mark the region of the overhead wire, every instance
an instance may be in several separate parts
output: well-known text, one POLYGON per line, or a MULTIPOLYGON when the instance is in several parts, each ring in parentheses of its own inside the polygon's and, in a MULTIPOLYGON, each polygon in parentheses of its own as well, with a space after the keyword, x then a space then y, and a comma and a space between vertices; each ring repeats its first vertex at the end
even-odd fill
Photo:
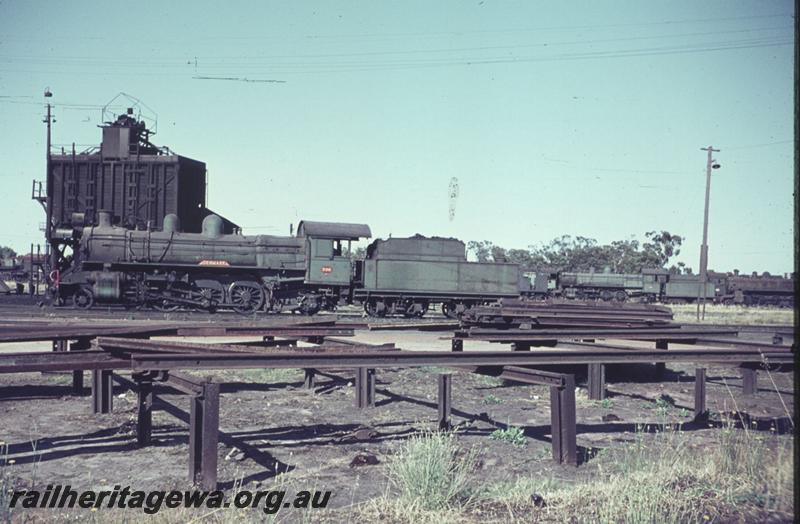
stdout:
MULTIPOLYGON (((310 34, 295 36, 294 40, 340 40, 437 37, 461 37, 473 35, 495 35, 555 31, 582 30, 601 30, 628 27, 641 27, 720 23, 783 18, 781 19, 794 20, 794 14, 790 12, 747 16, 741 16, 630 22, 606 24, 540 26, 511 28, 443 31, 429 31, 338 34, 310 34)), ((281 35, 260 33, 256 35, 222 35, 200 34, 192 36, 196 41, 247 41, 251 40, 266 41, 287 41, 287 35, 281 35)), ((71 41, 90 40, 103 40, 112 38, 111 33, 107 36, 90 36, 70 33, 69 35, 48 35, 48 39, 53 40, 67 39, 71 41)), ((41 41, 41 37, 33 36, 28 33, 22 34, 5 33, 2 38, 6 41, 41 41)), ((162 42, 181 39, 177 37, 173 39, 162 34, 155 38, 147 38, 151 42, 162 42)))
POLYGON ((106 57, 56 56, 45 57, 28 55, 6 56, 0 55, 0 61, 33 63, 50 65, 68 62, 81 63, 85 65, 145 65, 149 67, 184 65, 196 66, 196 61, 202 61, 204 67, 209 67, 209 62, 213 65, 216 60, 229 61, 244 61, 248 63, 259 60, 356 57, 361 56, 377 56, 454 53, 461 52, 525 49, 543 47, 578 45, 590 45, 631 41, 697 37, 708 37, 718 35, 767 31, 792 30, 792 26, 774 26, 766 27, 731 30, 623 37, 600 39, 586 39, 562 41, 545 41, 534 43, 469 47, 461 47, 380 51, 370 51, 351 53, 302 54, 282 55, 264 55, 198 56, 188 62, 186 56, 166 58, 150 58, 137 62, 127 58, 121 59, 117 56, 106 57))
MULTIPOLYGON (((758 38, 640 48, 575 52, 518 56, 500 56, 457 58, 448 57, 421 59, 387 60, 376 62, 365 61, 347 62, 315 62, 280 63, 257 65, 230 65, 208 66, 208 69, 217 69, 216 74, 221 74, 220 71, 235 71, 227 76, 246 77, 257 81, 261 79, 251 78, 254 72, 266 71, 272 74, 292 74, 369 71, 393 69, 418 69, 466 65, 466 66, 496 64, 605 59, 685 54, 716 51, 749 49, 793 45, 792 38, 758 38)), ((69 71, 56 71, 60 73, 92 73, 93 69, 77 71, 73 66, 69 71)), ((122 73, 133 72, 130 64, 118 64, 123 68, 122 73)), ((16 70, 6 69, 5 72, 38 72, 35 70, 16 70)), ((105 67, 99 74, 107 74, 109 68, 105 67)), ((163 71, 149 75, 164 75, 163 71)), ((56 72, 52 68, 48 68, 49 73, 56 72)), ((193 68, 194 76, 199 76, 193 68)), ((185 74, 180 71, 174 74, 185 74)))

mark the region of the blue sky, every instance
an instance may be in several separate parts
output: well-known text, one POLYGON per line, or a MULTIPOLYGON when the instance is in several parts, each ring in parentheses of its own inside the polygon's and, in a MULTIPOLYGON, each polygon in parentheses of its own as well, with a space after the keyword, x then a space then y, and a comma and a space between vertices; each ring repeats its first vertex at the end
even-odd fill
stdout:
POLYGON ((648 230, 665 229, 686 238, 680 259, 697 269, 702 229, 705 153, 699 149, 712 144, 722 168, 712 174, 709 267, 718 270, 789 272, 793 266, 793 1, 545 2, 137 2, 50 2, 1 0, 0 11, 0 175, 4 195, 0 217, 0 242, 21 251, 42 238, 37 228, 45 217, 39 205, 29 199, 31 180, 45 178, 43 91, 49 86, 55 106, 54 144, 98 144, 101 107, 121 91, 137 97, 158 114, 156 143, 208 164, 208 206, 245 227, 245 233, 283 234, 300 219, 370 223, 374 236, 443 235, 522 248, 565 234, 588 236, 603 242, 642 236, 648 230), (448 185, 457 176, 459 188, 454 220, 449 219, 448 185), (225 77, 251 80, 201 80, 193 77, 225 77))

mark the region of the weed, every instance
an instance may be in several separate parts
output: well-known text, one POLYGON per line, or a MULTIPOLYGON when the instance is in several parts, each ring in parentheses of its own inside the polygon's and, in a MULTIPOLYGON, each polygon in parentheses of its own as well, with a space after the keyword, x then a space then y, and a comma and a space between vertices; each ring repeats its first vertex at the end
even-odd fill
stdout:
POLYGON ((302 377, 299 369, 269 368, 261 369, 238 370, 236 374, 244 380, 250 382, 271 384, 282 383, 290 383, 302 381, 302 377))
POLYGON ((521 427, 508 426, 504 429, 498 429, 494 431, 489 435, 490 439, 502 441, 519 446, 524 446, 526 443, 526 438, 521 427))
POLYGON ((0 442, 0 521, 7 524, 11 522, 14 510, 9 506, 10 502, 10 496, 14 489, 14 484, 11 478, 10 472, 6 466, 8 463, 8 448, 4 443, 0 442))
POLYGON ((495 387, 500 387, 503 383, 503 379, 491 376, 483 375, 477 375, 476 377, 480 383, 486 386, 495 387))
POLYGON ((481 500, 504 501, 527 501, 532 493, 548 493, 566 487, 564 483, 556 479, 538 477, 534 478, 522 477, 512 481, 503 481, 491 484, 485 487, 478 497, 481 500))
POLYGON ((444 367, 436 366, 424 366, 417 368, 420 372, 432 374, 451 374, 452 370, 444 367))
POLYGON ((483 403, 486 404, 500 404, 504 401, 503 400, 491 394, 487 394, 483 399, 483 403))
POLYGON ((612 400, 608 398, 604 398, 604 399, 595 402, 595 405, 601 408, 606 409, 611 409, 615 406, 612 400))
POLYGON ((393 462, 389 463, 389 476, 391 483, 399 489, 402 501, 410 507, 425 510, 439 510, 469 499, 470 486, 477 460, 476 453, 472 450, 461 452, 453 434, 437 432, 415 435, 405 442, 393 462))

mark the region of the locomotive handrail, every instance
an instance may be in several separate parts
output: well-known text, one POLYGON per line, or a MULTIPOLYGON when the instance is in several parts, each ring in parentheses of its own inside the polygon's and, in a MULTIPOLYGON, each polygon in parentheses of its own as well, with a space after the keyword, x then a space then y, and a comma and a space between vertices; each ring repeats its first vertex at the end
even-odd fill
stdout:
POLYGON ((165 257, 168 251, 172 244, 175 232, 171 230, 170 236, 165 247, 163 252, 159 258, 158 263, 161 263, 165 257))

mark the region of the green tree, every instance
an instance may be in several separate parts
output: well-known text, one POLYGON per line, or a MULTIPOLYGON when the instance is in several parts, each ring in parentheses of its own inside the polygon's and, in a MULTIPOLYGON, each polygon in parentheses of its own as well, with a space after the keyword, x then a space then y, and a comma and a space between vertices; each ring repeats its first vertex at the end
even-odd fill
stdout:
POLYGON ((492 253, 493 243, 487 240, 482 241, 469 241, 467 245, 467 251, 473 254, 478 262, 486 262, 491 261, 493 252, 492 253))
POLYGON ((509 249, 506 253, 506 258, 508 262, 513 263, 519 264, 523 267, 532 267, 532 258, 531 254, 528 250, 520 249, 509 249))
POLYGON ((643 252, 647 262, 651 262, 657 267, 663 267, 668 263, 669 259, 680 254, 680 249, 682 242, 682 237, 678 235, 673 235, 666 231, 650 231, 645 234, 648 241, 643 244, 643 252))
POLYGON ((343 250, 343 256, 349 256, 352 261, 361 260, 365 259, 366 252, 366 248, 360 246, 355 248, 352 252, 348 252, 346 246, 343 250))
POLYGON ((8 259, 13 258, 17 256, 17 254, 12 248, 4 246, 0 246, 0 259, 8 259))
MULTIPOLYGON (((469 249, 479 261, 506 261, 518 263, 527 268, 546 268, 558 271, 578 271, 582 272, 591 270, 602 271, 606 269, 618 273, 637 273, 646 268, 656 268, 667 267, 670 259, 679 255, 682 237, 663 231, 650 231, 645 234, 646 241, 642 243, 635 239, 614 241, 609 244, 600 244, 594 239, 581 236, 572 237, 568 235, 558 237, 545 244, 530 246, 528 250, 503 248, 488 241, 477 242, 473 241, 468 243, 469 249)), ((691 274, 691 269, 680 262, 678 266, 673 266, 674 272, 691 274)))

